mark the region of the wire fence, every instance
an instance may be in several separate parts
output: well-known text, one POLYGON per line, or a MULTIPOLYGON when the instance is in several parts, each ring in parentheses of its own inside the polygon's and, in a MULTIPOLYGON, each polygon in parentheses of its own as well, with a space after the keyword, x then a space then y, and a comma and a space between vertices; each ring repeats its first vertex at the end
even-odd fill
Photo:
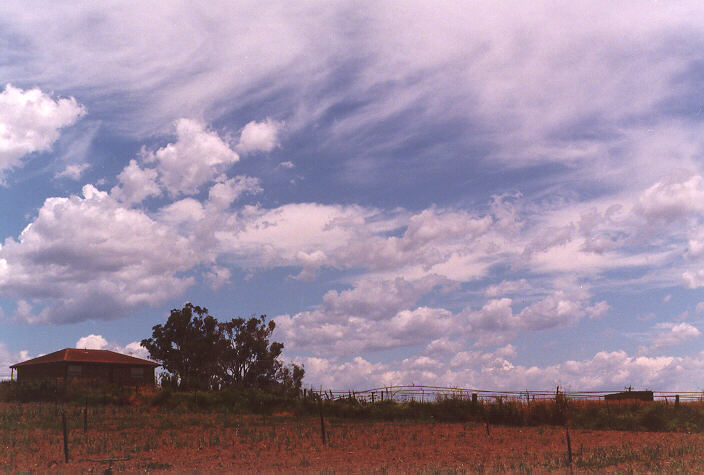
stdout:
MULTIPOLYGON (((488 390, 484 389, 417 385, 397 385, 373 388, 359 391, 351 390, 339 390, 311 389, 310 391, 325 399, 334 400, 353 398, 358 401, 373 402, 387 400, 391 400, 399 402, 416 401, 423 402, 433 402, 444 398, 471 399, 488 402, 500 400, 533 401, 537 400, 554 399, 558 394, 569 399, 594 400, 605 400, 610 395, 627 397, 629 392, 635 397, 644 391, 633 391, 628 388, 620 390, 581 391, 565 390, 559 387, 553 390, 488 390)), ((653 399, 665 402, 674 401, 704 402, 704 391, 645 391, 652 394, 653 399)))
MULTIPOLYGON (((585 391, 567 390, 560 387, 549 390, 489 390, 485 389, 419 385, 393 385, 361 390, 310 389, 306 391, 328 400, 336 400, 352 398, 364 402, 372 402, 390 400, 401 402, 415 401, 424 402, 433 402, 444 398, 467 399, 475 399, 479 401, 490 402, 499 400, 530 401, 554 399, 558 393, 562 396, 570 399, 583 400, 604 400, 610 395, 626 394, 631 391, 629 387, 622 390, 599 390, 585 391)), ((704 402, 704 391, 664 391, 651 391, 653 400, 665 402, 677 401, 688 402, 704 402)), ((0 373, 0 381, 10 381, 10 373, 0 373)), ((633 391, 634 395, 644 391, 633 391)))

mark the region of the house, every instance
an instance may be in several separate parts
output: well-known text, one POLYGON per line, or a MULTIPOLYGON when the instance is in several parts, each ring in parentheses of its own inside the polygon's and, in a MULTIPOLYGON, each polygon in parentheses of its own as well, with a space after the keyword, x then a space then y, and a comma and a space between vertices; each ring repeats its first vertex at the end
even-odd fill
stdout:
POLYGON ((160 365, 154 362, 106 350, 99 350, 66 348, 55 352, 22 362, 10 366, 13 380, 15 371, 17 372, 16 379, 19 383, 31 380, 62 380, 67 382, 74 380, 101 382, 132 386, 153 385, 155 380, 155 368, 160 365))

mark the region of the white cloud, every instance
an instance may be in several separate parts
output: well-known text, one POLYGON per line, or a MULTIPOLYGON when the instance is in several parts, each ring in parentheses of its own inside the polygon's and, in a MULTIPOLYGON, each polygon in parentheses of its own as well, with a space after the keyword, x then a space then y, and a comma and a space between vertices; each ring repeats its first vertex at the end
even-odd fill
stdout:
POLYGON ((666 322, 657 324, 653 327, 657 332, 653 339, 653 347, 657 349, 658 348, 673 346, 697 339, 702 334, 699 330, 691 324, 683 322, 681 323, 676 323, 666 322))
POLYGON ((149 359, 149 353, 147 349, 142 346, 140 342, 135 341, 128 344, 121 348, 118 352, 144 359, 149 359))
POLYGON ((61 129, 75 123, 86 110, 72 97, 55 100, 49 95, 36 88, 25 90, 20 89, 7 84, 4 90, 0 95, 0 173, 15 167, 20 166, 22 157, 33 152, 50 150, 52 145, 59 137, 61 129))
POLYGON ((228 268, 214 265, 210 269, 204 276, 206 280, 210 286, 213 290, 217 290, 225 285, 230 282, 231 272, 228 268))
POLYGON ((381 216, 378 211, 355 206, 324 205, 313 203, 285 204, 275 209, 264 209, 257 206, 246 206, 228 218, 218 233, 219 244, 225 253, 230 253, 239 264, 245 267, 273 267, 302 265, 304 270, 312 274, 322 265, 340 265, 331 258, 332 254, 341 252, 354 242, 357 236, 367 236, 375 225, 383 230, 387 229, 383 222, 366 225, 369 219, 381 216))
POLYGON ((699 269, 697 270, 689 270, 682 273, 682 280, 686 287, 690 289, 695 289, 704 286, 704 269, 699 269))
POLYGON ((559 290, 554 293, 535 303, 523 309, 520 313, 521 320, 526 327, 534 330, 559 327, 572 325, 581 318, 588 315, 592 318, 600 318, 610 308, 606 302, 602 301, 597 303, 593 306, 587 306, 586 295, 572 294, 559 290))
POLYGON ((415 303, 436 286, 446 284, 445 280, 437 276, 430 276, 416 281, 407 281, 401 278, 390 281, 378 281, 361 280, 354 288, 339 292, 332 290, 326 293, 320 309, 296 314, 276 316, 277 330, 290 347, 307 349, 319 355, 331 351, 335 354, 349 354, 374 349, 401 347, 416 344, 426 344, 431 340, 452 334, 459 322, 451 312, 441 308, 416 307, 415 303))
POLYGON ((86 163, 82 163, 80 164, 71 164, 66 166, 64 170, 60 172, 55 175, 56 178, 67 178, 75 181, 79 180, 83 173, 85 171, 90 168, 90 164, 86 163))
POLYGON ((444 308, 417 306, 421 299, 438 287, 452 288, 448 280, 436 275, 430 275, 414 282, 399 277, 392 281, 360 280, 349 290, 327 292, 319 309, 276 317, 277 329, 291 349, 310 351, 318 355, 327 354, 344 355, 389 348, 425 345, 432 354, 442 350, 437 346, 443 343, 457 349, 471 341, 480 346, 488 346, 507 343, 523 331, 538 331, 573 326, 584 317, 599 318, 610 308, 604 301, 591 305, 589 293, 579 290, 557 290, 526 306, 519 312, 514 311, 514 303, 511 298, 489 299, 478 311, 468 308, 456 314, 444 308))
POLYGON ((627 386, 660 390, 694 391, 700 388, 692 383, 704 377, 704 359, 701 355, 694 357, 661 356, 657 357, 629 356, 625 351, 599 352, 590 359, 565 361, 558 364, 541 367, 534 366, 530 367, 514 364, 511 360, 516 357, 516 349, 510 345, 493 351, 462 351, 448 359, 429 358, 421 356, 380 363, 372 363, 359 356, 347 361, 336 358, 302 358, 306 371, 306 383, 314 387, 342 389, 366 389, 375 387, 409 383, 495 390, 500 389, 519 391, 527 389, 539 390, 549 390, 558 385, 569 390, 619 390, 627 386))
POLYGON ((687 245, 686 257, 693 260, 700 258, 704 253, 704 227, 699 227, 690 231, 689 237, 687 245))
POLYGON ((82 349, 89 349, 108 350, 145 359, 149 358, 149 353, 147 349, 141 346, 140 342, 135 341, 123 346, 113 342, 109 342, 101 335, 92 334, 79 338, 75 345, 75 348, 82 349))
POLYGON ((573 326, 577 324, 583 317, 600 318, 609 310, 609 305, 603 301, 590 305, 590 293, 578 288, 568 290, 559 289, 548 294, 524 307, 518 312, 513 311, 514 302, 511 298, 490 299, 478 310, 466 309, 462 312, 471 326, 471 333, 477 340, 478 344, 484 346, 501 344, 514 338, 520 331, 538 331, 573 326))
MULTIPOLYGON (((408 117, 405 125, 411 132, 425 129, 428 123, 467 122, 484 125, 476 135, 499 143, 497 157, 516 166, 537 161, 597 159, 603 165, 622 145, 630 146, 631 135, 642 134, 652 142, 674 136, 648 130, 662 103, 690 92, 681 74, 696 66, 698 40, 703 26, 701 10, 695 1, 678 2, 675 6, 634 1, 614 10, 608 2, 596 1, 571 9, 556 8, 552 1, 536 2, 516 8, 511 2, 496 2, 492 5, 447 3, 442 8, 419 1, 404 3, 403 8, 383 2, 360 9, 345 1, 323 7, 276 2, 270 4, 214 2, 206 4, 134 5, 119 5, 107 10, 90 5, 56 7, 50 12, 34 11, 32 15, 15 5, 3 5, 2 17, 7 19, 7 36, 24 39, 21 60, 3 65, 4 76, 78 87, 101 97, 128 90, 133 103, 144 104, 143 109, 129 108, 112 120, 134 133, 150 133, 184 113, 194 117, 222 116, 224 111, 274 97, 280 111, 296 111, 290 122, 298 127, 319 123, 337 104, 362 104, 343 114, 336 113, 332 130, 337 136, 358 137, 379 124, 408 117), (338 71, 354 67, 341 83, 338 71), (634 132, 623 125, 638 124, 634 132), (597 123, 610 133, 599 133, 597 123), (57 67, 56 58, 66 59, 57 67), (340 27, 352 23, 356 29, 340 27), (650 78, 644 88, 642 77, 650 78)), ((648 167, 636 168, 617 162, 614 167, 648 174, 648 167)), ((662 156, 660 147, 652 147, 651 158, 662 156)), ((612 172, 599 174, 609 180, 612 172)))
POLYGON ((91 334, 84 337, 79 338, 75 345, 75 348, 84 349, 106 349, 109 343, 101 335, 91 334))
POLYGON ((157 171, 153 169, 144 169, 140 167, 136 160, 132 159, 117 177, 120 185, 112 188, 111 195, 120 201, 129 205, 142 202, 146 198, 152 196, 158 196, 162 193, 157 181, 157 171))
POLYGON ((697 303, 695 308, 695 312, 697 316, 702 316, 700 315, 704 314, 704 301, 702 301, 697 303))
POLYGON ((160 183, 172 196, 196 194, 202 185, 214 180, 218 176, 239 160, 239 156, 215 132, 207 130, 203 124, 191 119, 180 119, 175 122, 177 141, 146 155, 145 161, 156 163, 160 183))
POLYGON ((199 122, 188 119, 181 119, 176 122, 177 140, 153 152, 142 151, 142 161, 155 164, 155 168, 146 168, 133 158, 117 177, 120 184, 111 190, 111 195, 120 201, 130 205, 142 202, 146 197, 162 195, 162 187, 173 197, 183 194, 197 194, 202 186, 210 182, 217 181, 210 189, 210 203, 219 208, 225 209, 242 194, 262 192, 258 179, 244 176, 239 176, 229 179, 223 174, 233 164, 239 160, 238 156, 215 132, 209 131, 199 122))
POLYGON ((167 227, 156 222, 140 211, 123 207, 106 193, 87 185, 83 188, 83 196, 47 199, 38 214, 37 218, 24 229, 17 240, 9 239, 0 250, 0 294, 25 300, 24 319, 31 321, 74 322, 89 319, 111 319, 136 306, 157 304, 179 295, 194 282, 192 278, 179 275, 199 262, 187 240, 179 236, 167 227))
POLYGON ((0 380, 9 379, 11 375, 9 367, 10 366, 19 362, 24 361, 30 358, 28 351, 24 350, 17 352, 13 352, 7 349, 6 343, 0 342, 0 380))
POLYGON ((485 296, 491 298, 501 297, 505 295, 520 293, 528 291, 531 287, 526 279, 519 279, 521 280, 509 281, 504 280, 499 284, 489 285, 484 292, 485 296))
POLYGON ((692 213, 701 213, 704 209, 704 188, 700 174, 685 178, 678 176, 674 176, 666 180, 653 185, 642 194, 635 208, 635 212, 651 220, 657 220, 667 223, 686 217, 692 213))
MULTIPOLYGON (((268 118, 264 121, 260 122, 252 121, 245 125, 241 133, 240 139, 236 149, 241 153, 246 154, 258 152, 269 152, 279 146, 278 137, 282 124, 268 118)), ((290 164, 292 162, 284 162, 290 164)))
POLYGON ((214 206, 217 210, 222 210, 226 209, 241 196, 245 194, 256 194, 262 192, 259 179, 245 176, 238 176, 215 184, 210 188, 208 198, 208 204, 214 206))
POLYGON ((158 211, 158 222, 166 224, 170 226, 186 225, 186 228, 191 229, 195 227, 197 223, 206 217, 205 210, 202 204, 198 201, 192 198, 185 198, 171 203, 165 206, 158 211))

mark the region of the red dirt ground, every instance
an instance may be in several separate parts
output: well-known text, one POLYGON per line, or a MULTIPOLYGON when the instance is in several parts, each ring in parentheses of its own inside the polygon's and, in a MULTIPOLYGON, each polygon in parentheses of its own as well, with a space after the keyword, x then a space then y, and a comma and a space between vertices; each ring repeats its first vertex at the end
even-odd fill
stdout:
MULTIPOLYGON (((75 408, 70 416, 70 463, 64 464, 61 431, 55 413, 41 408, 29 415, 22 413, 27 423, 14 426, 0 407, 0 471, 88 472, 105 470, 111 463, 103 461, 113 458, 113 471, 270 472, 468 471, 565 471, 569 468, 564 427, 492 427, 489 437, 483 424, 363 422, 357 421, 326 421, 328 445, 322 446, 319 418, 243 416, 203 413, 166 413, 144 410, 109 409, 103 413, 90 414, 90 429, 83 434, 81 411, 75 408)), ((574 470, 578 472, 641 471, 704 471, 704 434, 570 430, 574 470)))

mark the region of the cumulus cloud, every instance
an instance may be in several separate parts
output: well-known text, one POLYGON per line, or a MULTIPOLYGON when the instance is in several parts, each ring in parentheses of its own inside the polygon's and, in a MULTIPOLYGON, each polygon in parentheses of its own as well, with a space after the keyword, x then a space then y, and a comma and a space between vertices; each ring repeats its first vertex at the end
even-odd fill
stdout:
POLYGON ((201 186, 213 180, 239 160, 239 156, 230 147, 217 133, 209 130, 201 123, 191 119, 178 119, 175 124, 177 137, 176 142, 170 143, 154 152, 148 153, 145 157, 146 162, 156 164, 160 183, 173 197, 182 194, 190 195, 197 193, 201 186))
MULTIPOLYGON (((577 289, 544 284, 571 276, 607 289, 627 272, 638 285, 703 287, 702 126, 684 110, 699 84, 685 73, 698 67, 703 11, 690 1, 667 7, 633 2, 616 11, 603 1, 562 10, 545 1, 518 8, 509 3, 437 6, 411 1, 400 7, 382 2, 360 9, 344 1, 327 6, 227 3, 116 6, 107 10, 89 4, 61 6, 31 15, 9 3, 0 5, 0 17, 5 19, 0 37, 16 46, 21 61, 2 62, 3 78, 79 91, 101 108, 117 96, 122 106, 101 117, 114 133, 156 138, 174 123, 176 138, 129 161, 108 196, 89 186, 81 197, 49 198, 27 228, 0 248, 0 294, 18 299, 15 319, 54 322, 116 317, 139 305, 153 305, 184 292, 198 273, 216 290, 230 282, 232 265, 250 271, 286 267, 298 280, 313 281, 327 268, 346 274, 318 305, 280 317, 280 327, 298 347, 318 346, 348 353, 409 345, 425 346, 429 352, 399 361, 407 373, 361 359, 316 364, 388 379, 457 372, 438 356, 443 346, 462 353, 467 364, 488 365, 479 376, 512 375, 529 378, 533 369, 512 365, 512 355, 465 348, 470 345, 503 345, 521 332, 561 328, 608 314, 609 303, 577 289), (301 138, 324 137, 315 147, 333 163, 328 169, 399 178, 399 156, 412 165, 430 154, 448 165, 462 159, 462 170, 499 170, 562 163, 512 174, 518 181, 504 184, 527 194, 497 195, 490 204, 406 210, 328 203, 287 203, 273 208, 240 205, 243 197, 262 192, 259 179, 229 173, 239 155, 273 151, 280 146, 283 123, 268 119, 248 122, 232 141, 207 126, 209 120, 262 109, 273 117, 286 119, 286 131, 301 138), (360 149, 372 159, 357 169, 360 149), (674 119, 667 110, 684 111, 674 119)), ((54 98, 38 89, 22 90, 8 85, 0 96, 0 171, 20 166, 24 155, 48 149, 85 112, 75 99, 54 98)), ((594 360, 534 370, 538 378, 622 362, 632 369, 661 364, 658 359, 635 362, 618 352, 598 355, 594 360)), ((694 337, 693 327, 657 328, 664 345, 694 337)), ((279 167, 307 169, 306 157, 294 156, 279 167)), ((78 180, 84 170, 74 163, 57 175, 78 180)), ((481 204, 479 185, 458 199, 481 204)), ((432 168, 419 168, 418 177, 434 173, 432 168)))
POLYGON ((679 323, 665 322, 654 325, 654 329, 658 333, 654 336, 652 346, 656 349, 666 347, 673 346, 697 339, 702 334, 697 328, 690 324, 685 322, 679 323))
MULTIPOLYGON (((339 252, 354 241, 355 236, 369 234, 370 226, 364 226, 368 219, 381 216, 379 211, 356 206, 325 205, 314 203, 292 203, 268 210, 257 206, 246 206, 226 219, 227 223, 219 233, 218 237, 221 247, 225 253, 230 253, 243 267, 267 267, 300 266, 312 276, 321 265, 335 266, 336 262, 331 259, 331 255, 339 252)), ((376 223, 382 231, 389 228, 382 223, 376 223)))
POLYGON ((500 344, 512 339, 521 331, 538 331, 572 326, 578 323, 583 317, 600 318, 611 308, 604 300, 591 305, 589 292, 578 289, 564 290, 558 289, 544 296, 524 307, 518 312, 514 312, 514 302, 511 298, 489 299, 480 310, 465 309, 463 313, 471 328, 471 334, 477 338, 477 343, 483 346, 500 344))
POLYGON ((60 172, 55 175, 56 178, 67 178, 76 181, 78 181, 82 175, 90 166, 88 163, 83 163, 79 164, 74 164, 68 165, 60 172))
POLYGON ((631 356, 623 350, 598 352, 590 359, 565 361, 557 364, 541 367, 535 366, 527 367, 511 362, 516 356, 515 348, 510 345, 491 351, 465 351, 444 359, 421 356, 379 363, 373 363, 359 356, 350 359, 308 357, 301 359, 306 369, 306 383, 314 387, 322 386, 338 389, 359 389, 410 383, 484 389, 526 390, 551 389, 558 386, 582 390, 620 390, 627 386, 641 387, 659 390, 697 390, 691 382, 704 376, 704 358, 701 354, 694 357, 661 356, 655 357, 631 356))
POLYGON ((484 293, 486 297, 493 298, 500 297, 506 295, 524 292, 532 288, 526 279, 521 279, 514 281, 507 281, 505 280, 498 284, 494 284, 487 287, 484 293))
POLYGON ((324 311, 311 311, 298 313, 294 315, 280 315, 276 317, 277 332, 294 349, 305 349, 319 355, 328 354, 346 355, 389 348, 396 348, 414 345, 425 344, 430 340, 438 339, 462 330, 451 311, 441 308, 417 307, 397 311, 378 319, 371 319, 364 315, 325 314, 324 311))
POLYGON ((120 185, 112 188, 111 195, 120 201, 129 205, 142 202, 146 198, 152 196, 158 196, 162 193, 157 181, 157 171, 153 169, 143 169, 133 158, 117 177, 120 185))
POLYGON ((180 294, 193 283, 193 278, 180 275, 198 261, 186 239, 174 234, 171 229, 154 221, 141 211, 125 208, 107 194, 87 184, 81 196, 47 199, 38 214, 37 218, 24 229, 17 240, 8 239, 0 250, 0 292, 7 296, 24 299, 31 310, 24 319, 31 321, 72 322, 88 319, 112 319, 128 309, 141 305, 153 305, 180 294))
POLYGON ((359 281, 354 288, 340 292, 332 290, 326 293, 320 309, 291 315, 276 316, 277 330, 293 348, 307 348, 321 355, 332 350, 335 354, 347 354, 376 349, 399 347, 428 342, 430 339, 439 338, 461 329, 451 312, 442 308, 414 307, 417 301, 436 287, 448 283, 440 276, 429 276, 416 281, 407 281, 402 278, 381 282, 365 280, 359 281))
POLYGON ((108 344, 106 340, 101 335, 91 334, 90 335, 82 337, 76 342, 75 347, 81 349, 106 349, 108 344))
POLYGON ((456 349, 473 342, 480 347, 507 343, 523 331, 537 331, 573 326, 584 317, 599 318, 610 308, 606 302, 591 304, 589 293, 582 291, 557 290, 516 311, 511 298, 489 299, 478 311, 469 307, 457 313, 438 307, 417 306, 421 299, 438 287, 451 287, 450 281, 438 275, 430 275, 418 280, 410 281, 399 277, 392 281, 360 280, 350 290, 326 292, 320 308, 291 315, 276 316, 277 330, 293 349, 310 351, 318 355, 329 354, 354 354, 386 348, 407 347, 414 345, 424 345, 433 353, 440 351, 438 345, 445 344, 456 349))
POLYGON ((701 213, 704 209, 704 188, 701 175, 694 175, 685 179, 675 176, 667 180, 656 183, 646 190, 640 198, 635 208, 636 212, 651 220, 657 220, 667 223, 686 217, 692 213, 701 213))
POLYGON ((102 335, 90 334, 89 335, 79 338, 75 345, 75 348, 82 349, 89 349, 108 350, 145 359, 149 358, 149 353, 147 349, 141 346, 140 342, 132 342, 124 346, 120 346, 119 344, 112 342, 108 342, 102 335))
POLYGON ((704 269, 698 269, 696 270, 688 270, 682 273, 682 281, 687 288, 691 289, 695 289, 704 286, 704 269))
MULTIPOLYGON (((279 146, 278 135, 282 126, 281 123, 267 118, 266 120, 261 122, 251 121, 243 127, 237 149, 240 153, 245 154, 260 152, 269 152, 279 146)), ((291 165, 291 162, 283 162, 291 165)))
POLYGON ((704 314, 704 301, 701 301, 697 303, 695 308, 695 312, 697 316, 702 316, 700 315, 704 314))
POLYGON ((516 216, 511 213, 505 203, 493 206, 491 214, 479 216, 464 210, 430 208, 411 215, 403 212, 391 212, 358 206, 323 205, 315 203, 295 203, 268 210, 257 206, 246 206, 227 218, 227 223, 216 233, 221 251, 245 267, 272 267, 295 266, 302 268, 297 278, 304 280, 314 279, 319 269, 326 267, 340 269, 362 268, 381 280, 392 279, 399 275, 414 279, 436 274, 458 282, 473 280, 487 275, 491 266, 519 252, 521 243, 516 241, 516 216))
POLYGON ((232 203, 236 201, 242 196, 246 194, 256 194, 262 192, 259 179, 246 176, 236 176, 236 177, 219 182, 215 184, 210 188, 208 196, 208 204, 219 210, 227 209, 232 203))
POLYGON ((206 272, 204 276, 206 280, 210 286, 212 290, 218 290, 226 284, 230 282, 231 274, 229 269, 221 266, 213 265, 210 270, 206 272))
POLYGON ((217 204, 229 199, 225 207, 244 193, 255 193, 261 191, 258 179, 240 176, 228 180, 224 173, 240 158, 217 133, 207 130, 203 124, 190 119, 180 119, 175 123, 177 140, 153 152, 142 150, 141 164, 133 158, 117 177, 119 184, 111 190, 111 195, 120 201, 130 205, 142 202, 147 197, 161 195, 165 189, 171 197, 197 194, 203 185, 215 181, 219 183, 210 189, 212 201, 217 204), (153 163, 153 168, 146 167, 153 163))
POLYGON ((56 99, 36 88, 25 90, 20 89, 7 84, 0 96, 0 173, 20 165, 22 157, 33 152, 49 151, 52 145, 59 137, 61 128, 73 125, 86 110, 73 97, 56 99))
POLYGON ((24 350, 17 352, 9 351, 5 343, 0 342, 0 380, 8 379, 11 375, 9 366, 28 359, 30 358, 28 351, 24 350))

